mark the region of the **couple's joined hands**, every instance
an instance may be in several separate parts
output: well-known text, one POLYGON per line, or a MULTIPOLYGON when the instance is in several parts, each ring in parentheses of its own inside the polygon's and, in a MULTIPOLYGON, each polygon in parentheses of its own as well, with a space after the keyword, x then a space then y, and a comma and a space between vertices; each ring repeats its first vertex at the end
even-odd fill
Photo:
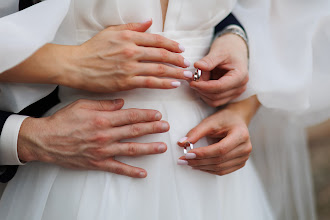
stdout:
MULTIPOLYGON (((96 92, 113 92, 141 88, 150 88, 169 89, 179 87, 179 82, 175 79, 182 79, 191 80, 192 73, 184 70, 190 64, 180 54, 184 49, 181 45, 162 36, 144 33, 150 26, 152 22, 147 22, 115 26, 107 28, 85 43, 79 46, 68 46, 48 44, 39 50, 36 55, 29 58, 21 64, 0 76, 0 81, 11 82, 13 76, 21 74, 20 82, 29 83, 53 83, 96 92), (174 65, 175 67, 149 62, 160 62, 174 65), (34 79, 30 77, 29 71, 34 75, 34 79), (30 63, 40 65, 38 68, 30 63), (169 77, 170 79, 158 77, 169 77)), ((117 155, 125 155, 134 156, 161 153, 166 152, 166 145, 162 143, 119 143, 120 140, 148 134, 168 131, 169 127, 168 122, 159 122, 159 117, 152 116, 152 112, 158 115, 155 110, 142 110, 138 109, 120 110, 123 105, 109 101, 85 101, 76 102, 49 117, 41 119, 28 118, 23 123, 18 141, 20 159, 27 161, 37 160, 74 168, 103 170, 133 177, 146 177, 146 171, 140 168, 136 168, 119 162, 113 158, 117 155), (127 117, 129 121, 122 124, 111 124, 108 119, 114 119, 118 116, 122 118, 127 117), (28 139, 33 136, 31 127, 37 130, 43 131, 44 136, 36 139, 28 139), (61 129, 53 131, 41 129, 45 127, 55 128, 57 124, 61 129), (124 130, 128 135, 123 135, 117 130, 124 130), (104 105, 110 108, 105 110, 104 105), (76 112, 83 113, 78 116, 76 112)), ((190 82, 191 87, 195 88, 205 102, 212 106, 218 106, 228 102, 243 92, 248 79, 247 72, 247 63, 246 46, 243 40, 234 35, 225 35, 215 40, 208 55, 194 65, 203 71, 203 79, 197 82, 190 82)), ((202 170, 221 175, 232 172, 245 164, 249 154, 250 148, 247 127, 242 122, 243 115, 238 116, 235 111, 228 110, 219 112, 202 121, 198 128, 193 130, 187 136, 192 138, 191 142, 195 142, 203 136, 229 136, 215 145, 196 150, 196 160, 188 160, 189 165, 202 170), (227 120, 222 120, 222 124, 213 123, 225 116, 236 118, 236 128, 230 133, 210 133, 210 131, 221 130, 228 125, 232 129, 234 124, 227 120), (238 158, 235 157, 243 148, 246 150, 238 158), (226 159, 222 159, 226 153, 226 159)))

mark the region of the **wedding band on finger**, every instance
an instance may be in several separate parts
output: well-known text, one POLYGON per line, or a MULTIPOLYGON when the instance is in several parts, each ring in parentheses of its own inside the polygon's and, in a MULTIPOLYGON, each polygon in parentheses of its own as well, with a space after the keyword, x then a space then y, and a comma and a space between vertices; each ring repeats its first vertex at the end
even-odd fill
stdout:
POLYGON ((202 71, 200 69, 196 68, 194 75, 194 81, 195 81, 199 80, 202 74, 202 71))
POLYGON ((189 153, 187 152, 193 149, 193 144, 190 142, 186 142, 184 145, 184 154, 185 154, 189 153))

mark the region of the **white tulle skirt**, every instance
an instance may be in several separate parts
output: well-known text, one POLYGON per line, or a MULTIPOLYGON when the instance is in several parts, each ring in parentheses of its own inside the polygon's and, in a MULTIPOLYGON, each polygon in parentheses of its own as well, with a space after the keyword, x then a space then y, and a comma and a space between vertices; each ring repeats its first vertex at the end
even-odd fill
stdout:
MULTIPOLYGON (((128 220, 135 219, 147 220, 192 219, 196 220, 241 219, 272 219, 272 213, 265 195, 263 186, 251 161, 241 170, 232 174, 220 177, 192 169, 188 166, 180 166, 176 164, 178 158, 183 155, 183 150, 175 144, 192 128, 213 111, 195 96, 186 84, 181 89, 168 91, 140 89, 132 92, 120 93, 121 96, 127 97, 125 108, 147 108, 159 110, 163 115, 163 119, 170 123, 171 129, 168 133, 149 135, 129 141, 148 142, 164 141, 169 147, 165 154, 132 158, 126 157, 117 157, 116 159, 128 164, 144 168, 148 171, 148 177, 144 179, 136 179, 99 171, 77 171, 41 163, 31 163, 20 168, 17 174, 7 187, 1 200, 0 207, 1 219, 13 220, 18 219, 40 220, 77 219, 81 220, 102 219, 128 220)), ((212 141, 205 138, 196 143, 196 147, 206 146, 212 141)), ((62 97, 70 90, 70 98, 75 97, 74 90, 61 88, 62 97)), ((100 97, 95 95, 88 95, 90 99, 100 97)), ((52 112, 66 104, 64 103, 52 110, 52 112)), ((80 91, 75 94, 86 97, 80 91)), ((110 97, 116 99, 116 93, 110 97)))

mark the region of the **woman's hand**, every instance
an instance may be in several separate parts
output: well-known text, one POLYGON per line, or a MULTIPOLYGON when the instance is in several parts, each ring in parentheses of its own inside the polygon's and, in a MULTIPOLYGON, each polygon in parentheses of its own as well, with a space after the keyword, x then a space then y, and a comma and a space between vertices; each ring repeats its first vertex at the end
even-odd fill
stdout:
POLYGON ((0 75, 0 82, 37 83, 57 84, 84 90, 96 92, 114 92, 139 88, 147 88, 170 89, 180 86, 180 82, 174 79, 191 79, 192 73, 183 69, 191 65, 189 61, 185 60, 180 53, 184 52, 184 48, 176 42, 156 34, 144 33, 151 25, 152 20, 142 23, 133 23, 109 27, 95 35, 93 38, 79 46, 68 46, 51 44, 47 44, 24 62, 10 70, 0 75), (162 78, 167 77, 172 79, 162 78))
POLYGON ((190 84, 200 95, 203 100, 209 105, 213 107, 217 107, 227 103, 242 94, 246 89, 246 85, 248 81, 248 54, 247 47, 243 39, 233 34, 226 34, 214 40, 208 55, 199 61, 195 63, 195 67, 201 69, 203 72, 201 80, 197 81, 192 81, 190 84))
POLYGON ((209 146, 197 148, 190 151, 178 160, 178 165, 188 165, 199 170, 218 175, 225 175, 233 172, 245 166, 245 164, 249 157, 252 150, 249 134, 248 127, 249 122, 260 105, 255 96, 248 99, 237 103, 231 104, 214 114, 205 119, 188 133, 186 137, 180 140, 178 143, 181 147, 187 142, 195 143, 200 139, 204 137, 209 137, 218 139, 218 142, 209 146))

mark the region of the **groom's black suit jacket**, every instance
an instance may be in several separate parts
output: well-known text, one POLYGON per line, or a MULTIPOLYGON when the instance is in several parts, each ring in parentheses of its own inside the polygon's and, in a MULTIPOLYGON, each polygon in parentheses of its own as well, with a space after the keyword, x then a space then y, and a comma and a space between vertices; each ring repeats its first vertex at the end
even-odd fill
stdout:
MULTIPOLYGON (((15 114, 26 115, 34 117, 40 117, 48 110, 55 105, 59 103, 58 92, 58 88, 56 88, 51 94, 35 103, 22 110, 21 112, 17 113, 10 112, 0 111, 0 135, 2 130, 2 129, 6 120, 10 115, 15 114)), ((8 182, 15 174, 17 170, 18 166, 0 166, 0 182, 8 182)), ((235 17, 235 16, 231 14, 215 27, 215 34, 222 30, 229 25, 235 24, 243 28, 239 21, 235 17)), ((33 0, 20 0, 19 10, 27 8, 33 4, 33 0)))

